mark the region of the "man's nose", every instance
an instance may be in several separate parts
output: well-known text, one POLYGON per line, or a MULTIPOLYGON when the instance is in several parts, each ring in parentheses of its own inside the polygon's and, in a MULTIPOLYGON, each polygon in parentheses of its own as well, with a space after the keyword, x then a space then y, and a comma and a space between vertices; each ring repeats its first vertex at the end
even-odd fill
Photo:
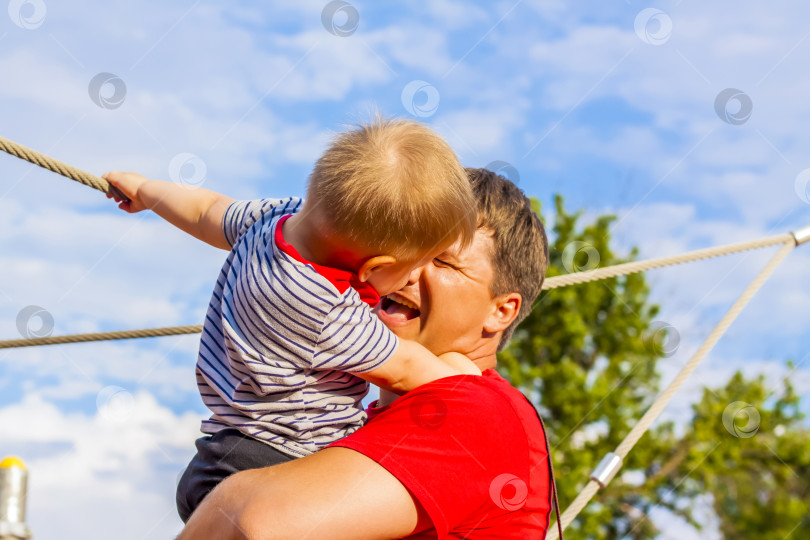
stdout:
POLYGON ((418 282, 420 278, 424 268, 424 266, 421 266, 414 269, 409 273, 408 278, 407 285, 412 285, 418 282))

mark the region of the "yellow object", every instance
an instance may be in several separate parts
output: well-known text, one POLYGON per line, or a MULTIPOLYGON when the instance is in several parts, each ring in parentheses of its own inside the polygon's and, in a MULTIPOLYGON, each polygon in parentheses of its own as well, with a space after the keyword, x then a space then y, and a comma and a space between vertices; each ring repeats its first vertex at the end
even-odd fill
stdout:
POLYGON ((17 467, 27 471, 27 468, 24 462, 19 458, 15 456, 10 456, 0 461, 0 469, 10 468, 17 467))

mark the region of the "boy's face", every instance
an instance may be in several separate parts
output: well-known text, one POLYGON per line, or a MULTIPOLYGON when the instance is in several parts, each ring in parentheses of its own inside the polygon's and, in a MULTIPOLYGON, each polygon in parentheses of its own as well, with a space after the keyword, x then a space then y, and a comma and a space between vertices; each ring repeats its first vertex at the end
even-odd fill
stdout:
POLYGON ((422 259, 416 260, 398 260, 394 263, 380 267, 369 276, 367 281, 378 293, 381 297, 401 289, 408 283, 409 275, 416 269, 423 266, 445 250, 448 246, 439 246, 438 248, 426 254, 422 259))
POLYGON ((455 245, 446 250, 428 264, 415 270, 410 276, 406 286, 383 299, 376 314, 398 337, 418 342, 437 355, 452 351, 467 355, 482 369, 494 368, 494 354, 500 340, 501 333, 488 331, 488 323, 499 310, 499 299, 491 294, 491 286, 495 273, 491 261, 494 243, 490 233, 480 229, 476 231, 472 246, 462 250, 455 245))

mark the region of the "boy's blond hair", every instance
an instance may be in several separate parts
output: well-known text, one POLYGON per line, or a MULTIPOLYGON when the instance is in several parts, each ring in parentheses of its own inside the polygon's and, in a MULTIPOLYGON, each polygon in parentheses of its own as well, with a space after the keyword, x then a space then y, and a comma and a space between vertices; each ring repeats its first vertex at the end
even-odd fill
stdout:
POLYGON ((403 260, 416 260, 431 250, 459 238, 465 247, 471 242, 477 223, 476 207, 467 175, 449 145, 426 125, 406 119, 387 119, 377 116, 371 121, 336 136, 327 150, 318 160, 310 177, 307 193, 308 202, 326 217, 329 226, 336 235, 378 254, 389 254, 403 260))

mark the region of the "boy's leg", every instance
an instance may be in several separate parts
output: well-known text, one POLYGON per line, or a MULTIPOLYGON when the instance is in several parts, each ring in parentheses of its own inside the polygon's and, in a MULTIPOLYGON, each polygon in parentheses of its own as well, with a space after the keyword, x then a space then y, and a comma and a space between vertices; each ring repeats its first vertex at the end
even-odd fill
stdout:
POLYGON ((224 429, 213 435, 200 438, 196 442, 197 453, 186 468, 177 487, 176 499, 177 509, 182 521, 186 522, 205 496, 220 482, 230 475, 243 470, 265 467, 289 461, 295 458, 277 450, 262 442, 247 436, 235 429, 224 429))

